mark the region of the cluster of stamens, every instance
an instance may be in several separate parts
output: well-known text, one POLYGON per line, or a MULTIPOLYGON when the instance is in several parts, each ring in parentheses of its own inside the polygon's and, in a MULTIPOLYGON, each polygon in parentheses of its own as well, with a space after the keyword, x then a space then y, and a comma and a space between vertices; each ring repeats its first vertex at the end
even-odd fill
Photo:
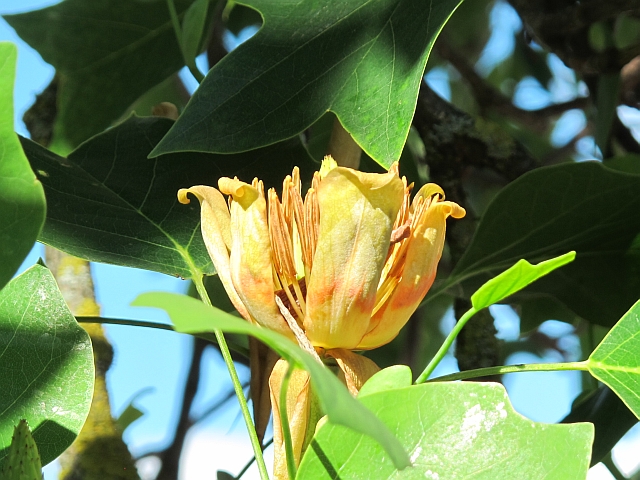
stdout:
MULTIPOLYGON (((273 188, 268 191, 268 221, 273 259, 273 276, 276 289, 275 296, 298 325, 302 325, 306 311, 306 285, 305 278, 309 278, 313 267, 313 259, 317 243, 320 217, 317 195, 318 186, 321 179, 317 171, 314 175, 311 185, 303 201, 301 194, 301 183, 299 169, 295 167, 291 176, 287 176, 283 183, 282 202, 273 188)), ((406 178, 403 177, 404 195, 402 204, 393 226, 388 253, 379 283, 373 315, 393 292, 402 278, 409 237, 426 210, 440 199, 438 193, 426 198, 419 196, 411 204, 410 197, 414 184, 407 185, 406 178)), ((260 181, 259 189, 263 195, 263 188, 260 181)), ((397 163, 391 170, 397 172, 397 163)))

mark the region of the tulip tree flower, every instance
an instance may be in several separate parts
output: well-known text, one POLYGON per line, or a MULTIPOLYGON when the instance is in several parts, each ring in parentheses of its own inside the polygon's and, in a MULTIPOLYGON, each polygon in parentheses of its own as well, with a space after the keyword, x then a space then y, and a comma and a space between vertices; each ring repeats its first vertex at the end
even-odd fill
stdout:
MULTIPOLYGON (((286 335, 323 360, 333 359, 347 387, 355 395, 361 386, 378 368, 373 362, 352 351, 373 349, 393 340, 418 306, 433 283, 444 244, 447 217, 462 218, 466 211, 454 202, 444 201, 444 192, 436 184, 426 184, 410 199, 412 186, 399 176, 397 163, 384 174, 367 173, 340 166, 330 157, 326 157, 303 200, 298 168, 285 178, 281 199, 272 188, 265 194, 263 183, 255 178, 250 185, 235 178, 220 178, 218 188, 199 186, 179 190, 179 202, 188 203, 188 192, 197 197, 201 204, 201 222, 204 241, 223 285, 236 309, 247 320, 286 335)), ((301 405, 293 414, 291 431, 298 461, 308 441, 309 400, 300 400, 309 396, 308 377, 301 371, 290 384, 288 398, 301 405)), ((282 359, 275 368, 270 381, 274 406, 278 403, 278 386, 287 368, 282 359)), ((286 478, 286 463, 276 462, 276 478, 286 478)), ((277 456, 281 435, 276 424, 275 442, 277 456)))

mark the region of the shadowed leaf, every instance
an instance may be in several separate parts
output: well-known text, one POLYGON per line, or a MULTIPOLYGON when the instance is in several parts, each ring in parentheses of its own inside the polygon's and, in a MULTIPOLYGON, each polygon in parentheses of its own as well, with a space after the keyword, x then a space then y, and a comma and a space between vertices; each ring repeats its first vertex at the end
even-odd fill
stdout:
POLYGON ((250 0, 243 3, 259 11, 265 20, 257 34, 228 55, 211 70, 173 129, 154 151, 153 155, 181 151, 238 152, 267 145, 293 136, 309 127, 328 110, 335 112, 346 129, 370 156, 386 167, 399 158, 408 134, 425 65, 433 43, 444 24, 460 2, 456 0, 332 0, 328 1, 306 0, 286 4, 278 0, 250 0))
POLYGON ((78 324, 68 308, 50 271, 43 266, 35 265, 7 285, 0 293, 0 406, 0 464, 8 453, 14 426, 22 419, 26 419, 31 427, 44 466, 55 459, 70 445, 78 434, 87 416, 92 398, 94 378, 94 365, 91 344, 88 334, 78 324))
POLYGON ((49 204, 46 222, 40 240, 73 255, 90 260, 146 269, 186 278, 199 273, 212 274, 214 270, 200 234, 200 208, 198 204, 182 205, 177 201, 177 190, 200 184, 216 185, 220 176, 236 175, 251 181, 250 172, 256 165, 265 164, 273 165, 265 179, 267 187, 281 181, 294 165, 300 165, 302 174, 309 177, 315 166, 297 138, 256 151, 233 155, 215 155, 191 153, 177 154, 148 160, 147 155, 174 122, 167 118, 133 118, 84 143, 65 159, 23 138, 24 149, 46 192, 49 204))
POLYGON ((584 162, 537 169, 519 178, 501 190, 486 210, 469 247, 458 263, 444 287, 462 283, 466 291, 472 292, 499 272, 523 258, 532 261, 541 261, 571 250, 577 251, 576 261, 539 280, 518 295, 551 294, 584 319, 601 325, 610 326, 636 301, 640 285, 640 250, 635 239, 640 232, 640 195, 640 175, 627 174, 614 171, 596 162, 584 162))
MULTIPOLYGON (((150 88, 164 80, 183 66, 184 62, 170 19, 166 1, 96 0, 68 0, 47 8, 16 15, 7 15, 3 17, 30 46, 37 50, 44 60, 55 67, 60 77, 56 133, 76 145, 104 129, 124 113, 125 109, 150 88)), ((174 0, 178 14, 182 16, 193 0, 174 0)))

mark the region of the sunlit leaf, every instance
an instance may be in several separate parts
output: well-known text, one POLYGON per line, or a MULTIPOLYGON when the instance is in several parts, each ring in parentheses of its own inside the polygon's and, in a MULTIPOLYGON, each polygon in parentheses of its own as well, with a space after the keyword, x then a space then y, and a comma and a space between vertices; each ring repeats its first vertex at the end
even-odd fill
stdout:
POLYGON ((433 43, 444 24, 460 2, 456 0, 373 0, 345 0, 284 2, 277 0, 249 0, 242 2, 259 11, 265 20, 257 34, 228 55, 211 70, 175 126, 153 152, 159 154, 180 151, 236 152, 264 146, 293 136, 305 130, 328 110, 335 112, 346 129, 371 157, 386 167, 399 158, 408 134, 425 65, 433 43))
POLYGON ((620 319, 590 356, 588 360, 588 368, 593 375, 612 389, 624 402, 635 415, 640 419, 640 300, 620 319))
POLYGON ((217 179, 224 175, 237 175, 249 181, 253 178, 250 172, 254 164, 278 162, 276 167, 272 167, 264 182, 269 186, 290 174, 293 165, 300 165, 304 176, 309 177, 315 166, 297 139, 248 153, 232 155, 216 155, 189 153, 164 156, 148 160, 147 155, 174 122, 166 118, 133 118, 84 143, 65 159, 23 138, 24 149, 46 192, 49 206, 45 224, 40 240, 73 255, 95 261, 146 269, 188 278, 195 272, 213 273, 214 269, 202 240, 199 223, 200 209, 198 204, 182 205, 177 200, 177 190, 200 184, 217 185, 217 179))
POLYGON ((0 41, 0 289, 11 279, 33 246, 42 227, 45 216, 45 199, 42 187, 35 177, 23 152, 14 128, 13 90, 17 52, 15 45, 0 41))
POLYGON ((370 378, 362 387, 358 393, 358 398, 368 395, 388 390, 402 388, 410 386, 412 382, 412 373, 410 368, 405 365, 395 365, 379 371, 370 378))
POLYGON ((287 338, 273 331, 255 326, 221 310, 209 307, 197 300, 186 296, 168 293, 145 293, 136 298, 131 305, 161 308, 168 313, 177 331, 192 334, 200 334, 218 329, 226 333, 234 333, 254 336, 269 346, 283 357, 300 365, 310 373, 313 385, 319 398, 322 409, 333 422, 347 427, 375 439, 374 443, 388 453, 394 464, 401 468, 408 465, 408 456, 398 441, 381 422, 349 394, 345 386, 338 380, 336 376, 287 338))
POLYGON ((531 479, 584 479, 588 470, 593 430, 592 424, 554 425, 534 423, 515 412, 502 385, 490 383, 451 382, 420 385, 380 392, 362 397, 360 401, 375 413, 397 436, 410 454, 413 466, 402 471, 397 471, 383 450, 368 438, 338 425, 324 424, 316 434, 300 465, 297 478, 330 479, 338 478, 349 479, 355 478, 434 479, 465 478, 494 480, 531 479))
POLYGON ((548 274, 554 270, 571 262, 575 259, 575 252, 570 252, 561 256, 533 265, 522 259, 505 271, 487 282, 474 293, 471 297, 472 305, 477 311, 497 303, 520 290, 524 288, 538 279, 548 274))
MULTIPOLYGON (((44 60, 55 67, 60 77, 58 100, 57 133, 76 145, 104 129, 124 113, 125 109, 146 91, 180 69, 184 64, 179 45, 171 23, 166 1, 154 1, 113 0, 108 2, 89 0, 67 0, 51 7, 16 15, 8 15, 3 17, 30 46, 37 50, 44 60)), ((193 0, 174 0, 178 14, 182 15, 193 0)))
POLYGON ((70 445, 78 434, 88 414, 93 392, 94 374, 93 354, 89 337, 85 330, 80 327, 66 305, 50 271, 43 266, 35 265, 7 285, 0 294, 0 464, 8 453, 14 426, 22 419, 26 419, 31 427, 43 465, 52 461, 70 445))

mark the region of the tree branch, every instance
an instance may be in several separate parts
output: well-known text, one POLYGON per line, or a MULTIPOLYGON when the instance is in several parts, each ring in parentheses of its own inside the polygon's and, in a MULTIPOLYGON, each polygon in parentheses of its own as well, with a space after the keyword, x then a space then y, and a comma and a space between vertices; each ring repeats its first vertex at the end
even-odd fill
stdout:
POLYGON ((159 454, 162 466, 156 478, 158 480, 174 480, 178 478, 179 462, 186 435, 191 426, 189 415, 198 387, 199 382, 203 352, 209 343, 204 340, 194 337, 193 348, 190 365, 184 390, 183 399, 173 440, 170 446, 168 447, 159 454))
POLYGON ((563 103, 555 104, 536 110, 525 110, 513 105, 511 99, 504 95, 497 89, 485 81, 468 62, 466 58, 450 47, 442 38, 435 44, 439 54, 450 63, 462 76, 467 82, 473 93, 475 99, 483 112, 492 111, 517 122, 538 133, 544 133, 548 131, 550 121, 554 118, 571 109, 585 109, 590 103, 590 99, 586 97, 580 97, 563 103))
POLYGON ((634 45, 622 50, 611 48, 598 53, 592 49, 589 40, 589 30, 592 24, 616 18, 622 12, 640 16, 640 8, 636 0, 606 0, 559 1, 551 2, 544 0, 508 0, 523 20, 530 34, 539 43, 558 55, 566 65, 583 74, 595 74, 618 71, 640 53, 640 45, 634 45))

